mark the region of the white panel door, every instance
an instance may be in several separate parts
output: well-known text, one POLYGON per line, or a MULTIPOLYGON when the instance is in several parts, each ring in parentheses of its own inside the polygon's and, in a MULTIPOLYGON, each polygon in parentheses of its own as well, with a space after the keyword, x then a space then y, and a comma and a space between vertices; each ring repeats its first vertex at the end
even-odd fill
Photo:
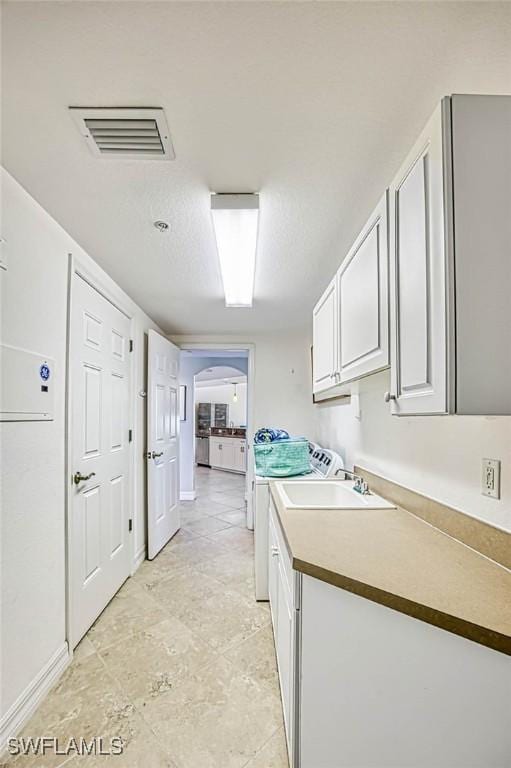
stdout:
POLYGON ((337 335, 337 280, 335 277, 331 282, 319 301, 313 311, 313 392, 318 393, 336 385, 337 359, 337 346, 338 342, 337 335))
POLYGON ((446 271, 444 204, 444 172, 442 107, 440 105, 427 125, 390 188, 391 206, 391 293, 393 350, 392 369, 392 392, 387 395, 392 401, 392 413, 399 415, 445 413, 447 409, 447 374, 446 271))
POLYGON ((388 197, 386 192, 345 259, 338 273, 340 353, 340 367, 341 381, 348 381, 384 368, 389 365, 388 267, 388 197))
POLYGON ((70 531, 71 580, 70 587, 70 627, 73 646, 78 642, 130 574, 129 519, 131 488, 129 478, 129 399, 130 385, 129 340, 130 320, 76 273, 73 277, 71 326, 70 331, 72 483, 70 531))
POLYGON ((180 527, 179 506, 179 423, 179 348, 151 329, 148 334, 148 433, 147 437, 148 485, 148 557, 152 560, 161 549, 180 527))

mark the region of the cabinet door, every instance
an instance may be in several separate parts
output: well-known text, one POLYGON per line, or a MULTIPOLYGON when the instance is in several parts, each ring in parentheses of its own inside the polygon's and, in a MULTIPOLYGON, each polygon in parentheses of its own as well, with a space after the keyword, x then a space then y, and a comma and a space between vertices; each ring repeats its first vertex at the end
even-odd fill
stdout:
POLYGON ((246 472, 246 442, 243 440, 233 440, 234 448, 234 469, 239 472, 244 473, 246 472))
POLYGON ((246 441, 240 441, 239 450, 239 467, 240 471, 244 473, 246 472, 247 464, 246 441))
POLYGON ((340 340, 340 369, 341 381, 347 381, 377 371, 389 365, 388 268, 388 196, 386 192, 345 259, 338 273, 339 326, 340 340))
POLYGON ((397 415, 446 413, 447 407, 447 388, 446 255, 445 250, 443 129, 450 135, 450 127, 445 124, 448 118, 445 101, 435 112, 397 176, 390 189, 391 223, 391 271, 392 391, 385 396, 392 401, 392 412, 397 415))
POLYGON ((337 358, 337 280, 335 277, 313 310, 313 392, 318 393, 336 385, 337 358))
POLYGON ((222 467, 222 463, 223 457, 221 446, 221 440, 214 438, 210 438, 210 446, 209 450, 210 454, 210 467, 222 467))
POLYGON ((268 587, 270 607, 274 636, 276 642, 278 627, 278 584, 279 580, 278 575, 278 544, 277 537, 270 505, 268 546, 269 544, 268 569, 268 587))
POLYGON ((235 447, 232 438, 227 438, 221 441, 220 446, 220 450, 222 455, 221 462, 221 468, 228 470, 235 470, 235 447))
POLYGON ((292 661, 293 657, 293 614, 291 606, 291 599, 282 569, 279 564, 278 574, 277 612, 278 616, 275 643, 281 692, 285 729, 289 752, 291 755, 292 711, 293 681, 292 661))

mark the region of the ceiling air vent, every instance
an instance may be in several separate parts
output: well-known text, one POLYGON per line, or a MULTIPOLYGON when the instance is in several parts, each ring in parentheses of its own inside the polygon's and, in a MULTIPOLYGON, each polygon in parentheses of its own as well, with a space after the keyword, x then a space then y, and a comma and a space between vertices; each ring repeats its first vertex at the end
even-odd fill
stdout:
POLYGON ((163 108, 91 108, 69 107, 72 117, 93 154, 102 158, 126 159, 124 158, 175 160, 175 155, 163 108))

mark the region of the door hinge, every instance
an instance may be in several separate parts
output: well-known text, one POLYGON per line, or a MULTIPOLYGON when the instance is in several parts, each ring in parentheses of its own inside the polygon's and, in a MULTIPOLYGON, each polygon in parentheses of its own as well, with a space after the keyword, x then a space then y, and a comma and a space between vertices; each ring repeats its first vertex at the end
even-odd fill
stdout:
POLYGON ((129 532, 131 532, 133 528, 133 522, 131 518, 130 517, 128 528, 129 532))
POLYGON ((133 339, 130 339, 129 342, 129 351, 133 353, 134 345, 133 339))
POLYGON ((129 438, 129 442, 132 442, 133 438, 133 430, 131 429, 129 429, 129 433, 128 438, 129 438))

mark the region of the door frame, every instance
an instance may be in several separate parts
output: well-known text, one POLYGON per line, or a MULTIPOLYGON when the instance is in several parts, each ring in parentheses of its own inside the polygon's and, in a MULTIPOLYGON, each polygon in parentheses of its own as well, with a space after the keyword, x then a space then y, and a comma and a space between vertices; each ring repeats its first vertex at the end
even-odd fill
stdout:
MULTIPOLYGON (((72 597, 73 573, 71 551, 73 527, 72 505, 73 501, 71 480, 73 455, 72 425, 72 405, 73 387, 71 357, 72 348, 71 327, 74 294, 73 287, 75 277, 80 277, 124 315, 128 318, 130 326, 130 340, 134 337, 134 315, 128 299, 121 289, 117 290, 115 285, 102 270, 92 268, 72 253, 68 253, 68 281, 66 342, 66 387, 65 410, 65 466, 64 473, 65 495, 65 548, 66 638, 71 660, 73 655, 74 644, 72 615, 74 607, 72 597)), ((129 492, 128 507, 128 519, 134 519, 135 489, 135 464, 134 439, 128 445, 128 485, 129 492)), ((136 423, 136 404, 134 396, 135 376, 135 356, 130 353, 128 393, 130 408, 130 419, 133 430, 136 423)), ((130 572, 128 576, 132 574, 135 555, 135 537, 132 532, 129 543, 130 555, 130 572)))
MULTIPOLYGON (((248 435, 254 435, 255 410, 254 406, 255 396, 255 372, 256 360, 255 356, 256 344, 252 342, 202 342, 198 341, 188 342, 179 340, 173 341, 182 351, 198 349, 210 351, 212 355, 216 352, 236 350, 248 352, 247 385, 247 424, 246 431, 248 435)), ((255 480, 254 465, 252 455, 248 453, 252 449, 247 438, 247 466, 245 492, 247 503, 251 505, 252 520, 254 516, 252 487, 255 480)), ((195 465, 194 467, 194 483, 195 481, 195 465)), ((192 455, 192 464, 195 459, 192 455)))

